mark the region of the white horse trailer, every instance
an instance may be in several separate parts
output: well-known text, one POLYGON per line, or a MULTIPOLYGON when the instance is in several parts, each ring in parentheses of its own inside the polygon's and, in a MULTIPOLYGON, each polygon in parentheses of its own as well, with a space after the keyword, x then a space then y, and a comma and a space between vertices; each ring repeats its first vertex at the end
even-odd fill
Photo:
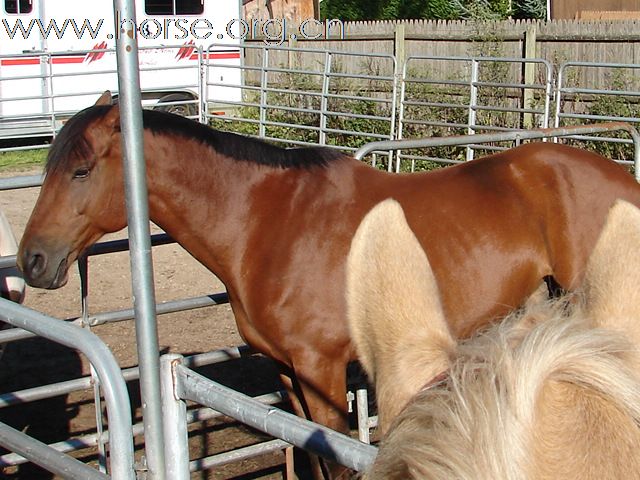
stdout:
MULTIPOLYGON (((110 0, 0 0, 3 4, 0 13, 0 139, 53 135, 73 113, 92 104, 104 90, 111 90, 117 97, 115 38, 134 27, 131 19, 121 18, 110 0)), ((207 62, 208 73, 223 92, 217 92, 216 97, 234 100, 241 95, 239 87, 241 81, 239 36, 233 34, 232 27, 240 17, 240 0, 136 0, 136 33, 139 45, 140 77, 143 101, 146 107, 167 109, 195 118, 199 113, 203 62, 207 62), (206 49, 213 42, 217 48, 206 49)))

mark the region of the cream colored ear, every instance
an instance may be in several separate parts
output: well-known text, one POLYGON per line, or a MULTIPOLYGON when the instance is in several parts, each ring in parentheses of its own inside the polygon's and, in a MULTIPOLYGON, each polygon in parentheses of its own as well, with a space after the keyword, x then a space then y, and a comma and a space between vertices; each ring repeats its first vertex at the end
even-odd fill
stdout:
POLYGON ((426 382, 446 369, 454 343, 445 320, 436 282, 425 253, 406 221, 402 208, 396 201, 389 199, 380 203, 365 216, 353 239, 347 263, 347 295, 348 317, 352 337, 361 362, 371 379, 375 381, 382 429, 426 382))
POLYGON ((587 313, 593 320, 596 325, 620 330, 632 340, 636 345, 640 346, 640 209, 625 201, 618 200, 610 210, 602 232, 588 262, 584 283, 585 305, 587 313))
POLYGON ((113 100, 111 92, 107 89, 98 99, 95 104, 96 106, 101 105, 105 105, 109 106, 113 105, 113 100))

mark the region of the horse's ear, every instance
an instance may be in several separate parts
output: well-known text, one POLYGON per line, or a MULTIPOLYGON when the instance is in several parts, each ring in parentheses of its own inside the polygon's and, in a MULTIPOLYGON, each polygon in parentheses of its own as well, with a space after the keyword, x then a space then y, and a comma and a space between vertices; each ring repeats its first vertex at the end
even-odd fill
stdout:
POLYGON ((584 284, 585 306, 586 312, 593 320, 596 325, 620 330, 640 347, 640 255, 640 209, 626 201, 618 200, 610 210, 604 227, 588 262, 584 284))
POLYGON ((103 120, 104 125, 109 129, 113 131, 120 132, 120 116, 119 107, 117 103, 113 101, 111 91, 107 90, 99 97, 94 106, 113 106, 105 116, 103 120))
POLYGON ((107 89, 98 99, 95 104, 97 106, 102 105, 106 105, 108 106, 113 105, 113 98, 111 92, 107 89))
POLYGON ((119 105, 115 103, 103 118, 103 124, 109 129, 114 132, 120 132, 120 114, 119 105))
POLYGON ((381 430, 385 429, 389 422, 424 384, 446 369, 454 344, 445 320, 436 281, 425 253, 406 221, 402 208, 396 201, 389 199, 379 204, 364 218, 353 239, 347 262, 346 294, 350 329, 360 360, 371 379, 375 380, 379 409, 381 430))

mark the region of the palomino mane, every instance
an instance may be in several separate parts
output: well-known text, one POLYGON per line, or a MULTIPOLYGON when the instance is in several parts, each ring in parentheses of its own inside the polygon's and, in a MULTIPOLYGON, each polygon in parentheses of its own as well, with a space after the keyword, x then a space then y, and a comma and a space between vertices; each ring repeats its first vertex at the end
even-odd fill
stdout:
MULTIPOLYGON (((144 128, 158 135, 174 135, 204 144, 214 149, 217 153, 239 161, 245 161, 278 168, 289 168, 308 169, 314 167, 326 167, 329 163, 346 157, 343 153, 332 148, 318 146, 295 148, 283 148, 258 139, 229 132, 219 131, 181 116, 154 110, 143 110, 143 122, 144 128)), ((51 146, 46 165, 46 171, 50 172, 63 166, 67 159, 92 156, 93 152, 90 144, 84 135, 87 126, 106 115, 111 106, 101 105, 94 105, 78 113, 67 122, 51 146)))

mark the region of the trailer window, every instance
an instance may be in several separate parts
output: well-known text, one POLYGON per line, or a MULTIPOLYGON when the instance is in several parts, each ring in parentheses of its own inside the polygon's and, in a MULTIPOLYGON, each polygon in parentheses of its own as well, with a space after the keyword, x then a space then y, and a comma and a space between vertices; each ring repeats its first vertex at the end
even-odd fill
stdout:
POLYGON ((203 4, 203 0, 145 0, 145 12, 149 15, 199 15, 203 13, 204 9, 203 4))
POLYGON ((26 14, 32 12, 32 0, 4 0, 5 9, 6 13, 13 14, 26 14))

